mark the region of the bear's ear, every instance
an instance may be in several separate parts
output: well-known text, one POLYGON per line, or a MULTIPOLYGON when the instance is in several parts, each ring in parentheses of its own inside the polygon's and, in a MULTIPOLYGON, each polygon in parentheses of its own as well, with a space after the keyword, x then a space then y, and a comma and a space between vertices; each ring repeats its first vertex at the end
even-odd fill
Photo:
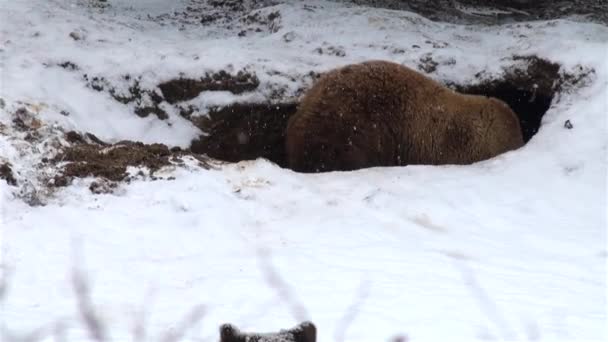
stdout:
POLYGON ((307 322, 303 322, 292 330, 293 335, 296 342, 316 342, 316 328, 314 324, 309 321, 305 321, 307 322))
POLYGON ((234 326, 230 324, 224 324, 220 326, 220 342, 245 342, 245 340, 239 330, 239 329, 234 326))

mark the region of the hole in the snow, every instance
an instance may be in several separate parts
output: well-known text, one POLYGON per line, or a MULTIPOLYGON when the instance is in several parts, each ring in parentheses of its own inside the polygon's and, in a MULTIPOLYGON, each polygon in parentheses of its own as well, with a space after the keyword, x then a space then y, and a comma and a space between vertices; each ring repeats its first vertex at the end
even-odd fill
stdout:
POLYGON ((240 103, 219 109, 212 109, 208 116, 195 124, 206 133, 191 143, 191 152, 205 154, 210 157, 229 162, 236 162, 244 160, 253 160, 259 158, 265 158, 283 167, 287 166, 284 147, 285 137, 284 133, 289 117, 296 112, 297 107, 296 103, 270 104, 244 104, 240 103))
MULTIPOLYGON (((560 81, 560 66, 534 56, 514 57, 515 60, 523 62, 506 71, 504 77, 500 79, 485 80, 473 85, 447 84, 452 88, 462 93, 488 96, 497 98, 507 103, 519 118, 524 141, 528 142, 539 130, 542 118, 550 107, 560 81)), ((478 74, 478 78, 484 77, 482 74, 478 74)))
MULTIPOLYGON (((284 133, 288 120, 297 110, 297 103, 286 103, 282 104, 236 104, 223 108, 212 110, 208 116, 195 124, 206 133, 191 144, 192 152, 206 154, 213 158, 230 162, 263 158, 270 160, 282 167, 286 167, 285 142, 284 133)), ((560 72, 560 65, 548 61, 534 56, 515 56, 516 64, 507 70, 501 78, 489 79, 482 73, 475 75, 479 82, 472 85, 463 85, 447 82, 446 85, 462 93, 484 95, 501 99, 509 105, 519 118, 524 139, 526 143, 538 132, 543 116, 550 106, 556 94, 570 86, 574 86, 594 71, 582 68, 571 74, 560 72)))

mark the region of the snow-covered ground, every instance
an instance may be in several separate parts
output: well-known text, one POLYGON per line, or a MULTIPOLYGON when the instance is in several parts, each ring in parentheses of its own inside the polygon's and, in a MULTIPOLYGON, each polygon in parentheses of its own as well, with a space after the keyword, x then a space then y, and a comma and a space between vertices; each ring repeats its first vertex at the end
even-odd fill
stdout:
POLYGON ((45 206, 29 207, 19 196, 20 188, 0 180, 0 243, 9 287, 0 305, 0 338, 23 335, 61 321, 67 341, 89 338, 81 321, 71 279, 75 268, 84 269, 91 289, 91 299, 112 340, 129 340, 143 313, 148 340, 178 328, 185 315, 199 304, 205 306, 205 318, 184 333, 186 339, 216 340, 219 323, 232 322, 244 330, 274 331, 310 318, 317 326, 320 340, 381 341, 403 333, 414 341, 507 339, 512 340, 607 340, 606 268, 608 105, 608 27, 564 20, 523 23, 497 27, 463 26, 431 22, 413 13, 356 7, 321 1, 288 1, 258 10, 265 16, 278 10, 280 17, 261 30, 239 37, 239 20, 204 26, 172 15, 197 1, 115 0, 104 10, 92 8, 89 1, 15 0, 0 3, 0 161, 10 161, 19 185, 39 186, 35 164, 53 150, 48 144, 28 145, 22 134, 11 129, 12 114, 23 105, 36 114, 49 137, 70 129, 93 133, 108 141, 126 139, 186 146, 200 132, 188 121, 171 111, 168 120, 133 115, 132 108, 87 87, 81 75, 102 76, 118 85, 125 74, 141 76, 142 86, 150 88, 182 73, 193 78, 215 70, 253 70, 262 84, 253 94, 203 93, 193 101, 200 105, 266 98, 279 85, 292 97, 306 84, 305 74, 367 59, 389 59, 413 67, 429 52, 439 64, 432 78, 467 83, 476 73, 497 74, 512 61, 511 56, 535 54, 573 70, 579 65, 596 70, 585 86, 560 94, 544 117, 539 133, 522 149, 470 166, 414 166, 316 174, 298 174, 261 160, 228 165, 205 171, 194 166, 165 170, 176 179, 125 183, 113 194, 94 195, 88 189, 91 179, 80 180, 52 195, 45 206), (68 60, 81 68, 77 73, 55 66, 68 60), (574 129, 564 129, 564 120, 571 120, 574 129))

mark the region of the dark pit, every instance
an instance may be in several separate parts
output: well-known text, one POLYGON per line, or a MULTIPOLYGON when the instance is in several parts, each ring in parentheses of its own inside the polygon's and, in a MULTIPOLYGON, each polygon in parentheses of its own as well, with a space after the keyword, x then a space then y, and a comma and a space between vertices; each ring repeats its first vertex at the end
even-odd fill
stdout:
POLYGON ((224 108, 211 110, 208 117, 196 123, 206 134, 191 143, 191 152, 205 154, 210 157, 229 162, 236 162, 244 160, 253 160, 259 158, 265 158, 283 167, 286 165, 284 146, 285 137, 284 132, 289 117, 296 112, 297 107, 296 103, 284 103, 280 104, 235 104, 224 108))
MULTIPOLYGON (((452 83, 447 83, 450 87, 462 93, 488 96, 497 98, 507 103, 519 118, 524 141, 528 142, 539 130, 542 118, 550 107, 559 85, 561 84, 560 65, 532 56, 518 57, 513 58, 520 63, 506 71, 504 77, 499 79, 481 80, 478 84, 466 85, 460 85, 452 83)), ((478 78, 483 77, 479 73, 478 78)))

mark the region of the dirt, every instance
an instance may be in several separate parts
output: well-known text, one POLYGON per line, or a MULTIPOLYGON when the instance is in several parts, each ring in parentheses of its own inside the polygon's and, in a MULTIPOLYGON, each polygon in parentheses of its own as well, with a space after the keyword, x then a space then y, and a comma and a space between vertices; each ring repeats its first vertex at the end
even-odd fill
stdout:
POLYGON ((346 52, 344 47, 342 46, 334 46, 327 44, 329 43, 324 42, 322 47, 320 47, 316 48, 312 51, 320 55, 327 55, 339 57, 344 57, 346 56, 346 52))
POLYGON ((160 120, 164 120, 168 118, 168 114, 162 109, 157 106, 146 106, 142 107, 139 107, 135 108, 134 113, 140 117, 144 118, 145 117, 149 116, 151 114, 156 115, 160 120))
MULTIPOLYGON (((184 10, 173 10, 159 15, 141 14, 142 18, 153 21, 161 25, 165 25, 177 27, 183 29, 187 26, 207 26, 220 27, 234 30, 236 35, 246 35, 253 33, 269 34, 278 30, 280 22, 280 18, 273 14, 260 15, 256 18, 249 18, 265 8, 283 2, 279 0, 189 0, 184 10)), ((112 9, 111 2, 102 8, 96 8, 92 6, 91 10, 96 10, 100 12, 105 12, 112 9)))
MULTIPOLYGON (((182 158, 189 155, 199 161, 199 166, 209 170, 210 166, 207 158, 178 148, 169 149, 165 144, 147 144, 131 141, 123 141, 113 144, 103 143, 93 135, 89 134, 82 135, 72 131, 65 134, 65 139, 73 143, 47 162, 58 167, 59 174, 54 177, 52 185, 58 187, 69 185, 74 178, 97 177, 110 182, 130 181, 132 177, 127 171, 127 167, 145 167, 150 171, 151 179, 156 179, 155 172, 166 166, 183 164, 182 158)), ((101 187, 91 185, 97 189, 101 187)))
POLYGON ((426 73, 431 73, 435 72, 439 63, 434 60, 433 58, 430 54, 426 54, 420 58, 417 66, 419 70, 423 71, 426 73))
POLYGON ((543 0, 347 0, 341 2, 348 2, 358 5, 409 11, 414 12, 434 21, 462 24, 474 24, 497 25, 524 21, 549 20, 567 18, 571 20, 590 21, 608 25, 608 2, 604 0, 559 0, 555 1, 543 0), (499 10, 492 13, 485 11, 469 11, 476 8, 499 10))
POLYGON ((281 16, 280 12, 276 11, 266 14, 259 12, 255 12, 255 11, 243 17, 239 21, 244 25, 244 29, 240 30, 238 34, 239 37, 243 37, 253 33, 258 33, 262 32, 275 33, 279 31, 282 27, 281 22, 281 16))
POLYGON ((6 162, 5 162, 1 164, 0 165, 0 179, 4 179, 9 185, 15 186, 17 185, 17 181, 14 176, 13 173, 12 168, 10 163, 6 162))
MULTIPOLYGON (((106 92, 115 100, 123 104, 135 104, 133 112, 140 117, 147 117, 154 114, 159 120, 166 120, 169 116, 165 110, 160 106, 164 102, 173 105, 196 98, 202 91, 227 91, 237 95, 256 90, 260 84, 258 77, 253 73, 241 70, 233 74, 223 70, 212 73, 208 73, 199 78, 190 78, 180 77, 158 84, 159 93, 154 89, 145 89, 141 87, 141 77, 125 75, 121 78, 127 83, 126 91, 119 91, 116 86, 103 77, 83 74, 83 79, 88 87, 99 92, 106 92)), ((78 71, 80 67, 69 61, 57 64, 68 71, 78 71)))
POLYGON ((158 85, 164 98, 168 103, 173 104, 177 102, 186 101, 194 98, 204 91, 228 91, 234 94, 239 94, 257 89, 260 83, 256 75, 245 71, 239 71, 236 75, 232 75, 223 70, 213 74, 208 74, 199 79, 179 78, 162 83, 158 85))

